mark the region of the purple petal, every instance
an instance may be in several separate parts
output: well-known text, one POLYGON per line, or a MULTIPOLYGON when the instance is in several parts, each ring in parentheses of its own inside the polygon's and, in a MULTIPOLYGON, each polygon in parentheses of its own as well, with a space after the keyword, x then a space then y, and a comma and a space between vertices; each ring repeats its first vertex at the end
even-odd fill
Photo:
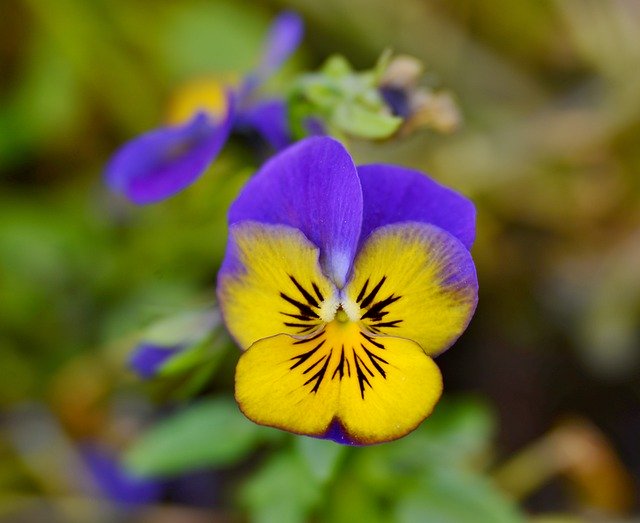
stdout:
POLYGON ((185 348, 181 345, 169 347, 161 346, 150 343, 141 343, 135 348, 130 357, 129 361, 129 365, 142 379, 149 379, 154 377, 165 362, 170 358, 185 348))
POLYGON ((247 77, 241 90, 242 98, 247 96, 278 69, 284 62, 298 47, 302 39, 304 31, 304 25, 302 20, 295 12, 285 11, 274 20, 271 25, 264 43, 264 50, 258 66, 255 72, 247 77))
POLYGON ((207 168, 219 153, 228 138, 235 116, 232 101, 225 120, 216 125, 206 113, 200 112, 190 121, 182 126, 162 128, 151 131, 125 144, 114 156, 106 169, 106 182, 113 191, 123 194, 136 204, 146 204, 156 202, 172 196, 194 182, 207 168))
MULTIPOLYGON (((271 224, 284 224, 301 230, 311 242, 320 248, 320 262, 326 274, 339 286, 343 286, 355 255, 362 222, 362 194, 356 169, 348 152, 340 143, 329 137, 313 137, 301 141, 272 158, 262 168, 247 184, 231 207, 229 213, 229 224, 250 220, 271 224)), ((234 253, 230 244, 223 269, 230 269, 235 266, 234 253)))
POLYGON ((289 131, 286 104, 281 100, 268 100, 257 104, 245 111, 239 114, 236 126, 236 130, 254 130, 259 133, 274 151, 279 151, 287 147, 293 142, 289 131))
POLYGON ((81 453, 98 486, 105 496, 114 502, 127 505, 141 505, 151 503, 160 499, 163 489, 163 485, 160 481, 135 476, 128 472, 110 452, 94 444, 85 444, 81 449, 81 453))
POLYGON ((458 193, 439 184, 420 172, 398 166, 376 165, 358 166, 364 202, 362 236, 361 242, 376 228, 392 223, 414 221, 433 224, 448 232, 460 240, 469 250, 475 240, 475 207, 471 201, 458 193))
POLYGON ((304 25, 302 19, 294 12, 287 11, 280 14, 272 23, 266 38, 264 51, 258 69, 258 73, 264 77, 269 75, 279 68, 282 64, 298 47, 302 39, 304 31, 304 25))

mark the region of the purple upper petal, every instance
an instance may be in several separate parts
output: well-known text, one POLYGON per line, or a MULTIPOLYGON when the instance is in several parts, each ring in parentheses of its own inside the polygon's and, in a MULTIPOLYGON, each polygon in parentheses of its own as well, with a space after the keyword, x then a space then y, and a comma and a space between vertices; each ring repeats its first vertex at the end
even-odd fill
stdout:
POLYGON ((236 126, 241 132, 244 129, 255 130, 262 136, 273 150, 278 151, 284 149, 292 143, 292 139, 289 130, 285 103, 281 100, 274 99, 258 103, 239 114, 236 126))
MULTIPOLYGON (((299 229, 320 249, 320 261, 326 273, 339 287, 344 284, 356 251, 362 223, 362 193, 356 169, 348 152, 340 143, 329 137, 313 137, 301 141, 272 158, 262 168, 247 184, 231 207, 229 213, 229 224, 250 220, 271 224, 283 224, 299 229)), ((235 262, 231 244, 223 267, 230 270, 235 262)))
POLYGON ((358 171, 362 187, 364 205, 361 241, 365 239, 372 230, 387 224, 408 221, 415 221, 433 224, 445 230, 457 238, 470 250, 475 238, 475 207, 471 201, 454 191, 439 184, 420 172, 398 166, 376 165, 359 166, 358 171))
POLYGON ((304 31, 304 25, 302 20, 295 12, 285 11, 278 16, 272 23, 270 27, 264 43, 264 49, 258 66, 253 74, 248 75, 240 92, 242 100, 278 69, 284 62, 298 47, 302 39, 304 31))
POLYGON ((267 76, 279 68, 282 64, 298 47, 302 39, 304 31, 304 25, 302 19, 295 12, 285 11, 278 16, 272 23, 266 38, 264 51, 257 72, 263 76, 267 76))
POLYGON ((116 192, 121 193, 137 204, 148 204, 170 197, 195 181, 207 168, 219 153, 228 138, 235 116, 232 100, 229 109, 224 121, 216 125, 204 112, 197 113, 192 120, 182 126, 162 128, 151 131, 129 142, 117 151, 108 166, 106 172, 106 181, 110 188, 116 192))

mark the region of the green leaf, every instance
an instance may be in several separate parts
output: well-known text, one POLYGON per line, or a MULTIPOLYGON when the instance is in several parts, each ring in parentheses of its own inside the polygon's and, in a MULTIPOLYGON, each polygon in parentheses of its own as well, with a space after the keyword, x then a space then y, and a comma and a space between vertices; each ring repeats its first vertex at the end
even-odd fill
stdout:
POLYGON ((484 452, 488 447, 495 431, 496 421, 493 413, 488 404, 479 398, 469 396, 445 400, 437 407, 435 412, 423 425, 420 431, 421 436, 430 446, 438 448, 437 455, 443 456, 447 454, 445 459, 455 459, 459 461, 464 461, 484 452))
MULTIPOLYGON (((175 385, 170 395, 174 400, 186 400, 196 395, 209 383, 222 360, 228 346, 219 347, 219 348, 212 357, 204 360, 199 364, 195 364, 183 374, 175 374, 171 377, 179 377, 184 378, 180 384, 175 385)), ((171 364, 172 360, 167 363, 171 364)))
POLYGON ((314 477, 309 475, 306 465, 297 453, 289 451, 285 453, 276 454, 256 473, 255 473, 241 491, 241 501, 249 510, 253 523, 295 523, 308 521, 310 512, 321 501, 321 487, 314 477))
POLYGON ((158 373, 159 377, 169 377, 183 374, 203 365, 211 366, 215 369, 222 358, 224 356, 229 345, 218 336, 210 336, 205 339, 198 342, 190 346, 179 352, 170 358, 163 364, 158 373))
POLYGON ((340 462, 345 454, 347 447, 331 441, 307 437, 299 437, 295 439, 296 448, 299 453, 308 466, 311 472, 317 480, 323 483, 327 481, 333 477, 340 462))
POLYGON ((383 495, 391 490, 397 491, 422 477, 427 472, 452 469, 463 470, 476 469, 484 465, 494 427, 494 420, 490 410, 486 404, 474 398, 445 399, 438 405, 434 414, 430 417, 415 431, 404 438, 391 444, 367 448, 359 451, 351 466, 360 469, 359 475, 371 489, 383 495))
POLYGON ((163 346, 171 346, 200 341, 209 333, 220 324, 220 317, 218 311, 214 309, 207 309, 184 312, 168 317, 154 323, 147 328, 142 337, 147 342, 163 346))
POLYGON ((341 474, 336 478, 335 483, 331 483, 327 502, 322 504, 322 514, 318 521, 325 521, 333 523, 351 523, 355 522, 380 523, 391 521, 386 505, 379 496, 359 480, 358 475, 345 470, 345 473, 341 474))
POLYGON ((516 508, 515 504, 509 500, 484 478, 455 469, 441 468, 434 473, 426 475, 419 486, 405 496, 401 497, 398 503, 394 520, 400 523, 412 523, 416 521, 436 521, 440 523, 519 523, 525 520, 516 508))
POLYGON ((240 413, 234 401, 229 398, 218 398, 201 401, 192 405, 172 416, 161 421, 140 437, 126 454, 125 462, 132 472, 144 476, 172 476, 186 471, 208 467, 223 467, 235 463, 247 455, 261 443, 269 438, 272 430, 253 424, 240 413))

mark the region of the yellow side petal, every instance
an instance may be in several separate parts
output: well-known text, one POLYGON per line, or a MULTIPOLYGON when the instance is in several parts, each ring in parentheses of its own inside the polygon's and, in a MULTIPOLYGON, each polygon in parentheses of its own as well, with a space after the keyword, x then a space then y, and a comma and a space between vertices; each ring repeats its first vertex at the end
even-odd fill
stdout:
POLYGON ((353 444, 372 444, 396 439, 415 429, 425 417, 431 413, 441 394, 442 379, 438 368, 416 343, 404 339, 389 337, 377 337, 362 331, 356 323, 334 321, 312 336, 302 339, 281 335, 258 341, 241 356, 236 371, 236 398, 241 409, 247 417, 258 423, 283 429, 291 432, 335 439, 353 444))
POLYGON ((391 335, 409 339, 418 343, 427 354, 436 354, 448 348, 464 331, 475 309, 477 301, 477 281, 474 265, 468 250, 453 236, 435 226, 412 222, 386 226, 375 230, 365 242, 355 261, 353 277, 346 289, 347 303, 345 307, 353 319, 360 319, 366 328, 377 334, 391 335))
POLYGON ((286 226, 261 224, 254 222, 243 222, 232 227, 230 232, 239 263, 238 268, 221 272, 218 283, 218 293, 221 309, 228 329, 244 350, 256 341, 278 334, 307 335, 323 324, 323 318, 332 318, 338 305, 335 289, 321 271, 318 260, 319 254, 317 247, 310 243, 300 231, 286 226))

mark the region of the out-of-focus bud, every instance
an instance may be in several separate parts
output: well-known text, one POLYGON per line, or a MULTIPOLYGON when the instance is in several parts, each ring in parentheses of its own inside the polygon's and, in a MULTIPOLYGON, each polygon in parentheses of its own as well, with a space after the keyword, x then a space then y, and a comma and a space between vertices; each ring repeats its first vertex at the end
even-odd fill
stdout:
POLYGON ((429 128, 439 133, 448 134, 458 129, 462 121, 460 112, 451 93, 444 91, 435 91, 420 84, 424 69, 423 65, 418 59, 405 55, 400 55, 390 60, 380 77, 379 84, 380 93, 392 114, 401 117, 404 121, 398 131, 399 135, 408 135, 422 128, 429 128))
POLYGON ((385 139, 395 134, 402 123, 402 117, 391 113, 378 88, 378 67, 368 71, 355 71, 343 56, 334 56, 329 58, 318 72, 302 75, 294 86, 289 97, 289 113, 294 133, 298 139, 311 134, 325 133, 341 138, 350 137, 373 140, 385 139))

